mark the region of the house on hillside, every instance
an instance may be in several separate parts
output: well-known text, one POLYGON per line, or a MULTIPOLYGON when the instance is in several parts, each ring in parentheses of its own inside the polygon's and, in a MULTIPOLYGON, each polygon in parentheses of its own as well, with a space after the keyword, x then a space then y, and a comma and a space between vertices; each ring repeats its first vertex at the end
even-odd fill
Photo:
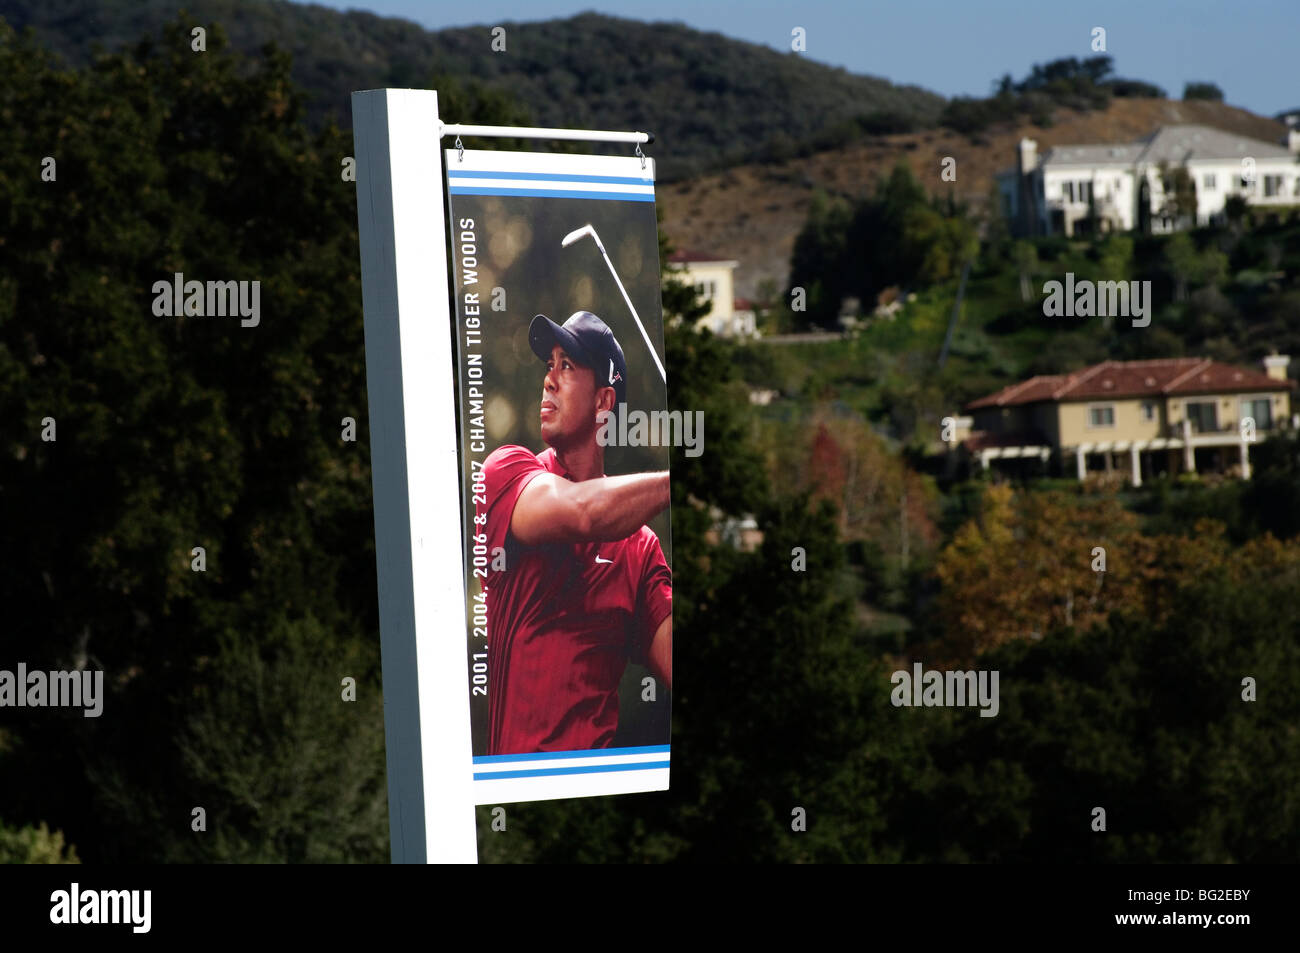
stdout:
POLYGON ((739 263, 717 255, 684 248, 673 253, 667 260, 683 270, 685 283, 694 285, 698 293, 712 304, 711 312, 696 323, 698 327, 709 328, 715 335, 733 337, 758 337, 753 305, 745 299, 736 297, 734 289, 734 272, 739 263))
POLYGON ((1093 471, 1128 473, 1133 486, 1140 486, 1144 476, 1211 469, 1250 477, 1249 445, 1283 427, 1290 417, 1293 382, 1287 378, 1288 355, 1264 357, 1262 371, 1200 358, 1184 358, 1101 363, 1070 374, 1037 376, 968 403, 949 436, 949 450, 969 453, 986 471, 993 464, 1027 458, 1057 459, 1082 482, 1093 471))
POLYGON ((1098 231, 1129 231, 1137 228, 1157 234, 1192 225, 1192 216, 1176 209, 1174 193, 1165 193, 1165 174, 1183 169, 1195 191, 1195 225, 1205 225, 1222 220, 1228 196, 1239 195, 1251 206, 1267 208, 1300 204, 1300 130, 1288 127, 1280 146, 1203 125, 1166 125, 1136 142, 1122 145, 1070 145, 1053 147, 1039 157, 1037 141, 1025 138, 1018 143, 1015 167, 996 173, 1005 215, 1013 233, 1020 235, 1074 235, 1086 232, 1095 220, 1098 231))

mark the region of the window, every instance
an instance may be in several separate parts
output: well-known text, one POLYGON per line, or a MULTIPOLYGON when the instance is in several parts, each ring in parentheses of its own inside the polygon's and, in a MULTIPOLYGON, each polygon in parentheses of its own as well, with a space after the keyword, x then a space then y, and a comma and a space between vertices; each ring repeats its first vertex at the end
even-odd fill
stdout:
POLYGON ((1263 180, 1264 184, 1264 195, 1267 197, 1275 197, 1283 195, 1283 177, 1280 175, 1266 175, 1263 180))
POLYGON ((1208 173, 1203 176, 1203 188, 1206 190, 1214 190, 1216 187, 1216 176, 1212 173, 1208 173))
POLYGON ((1273 426, 1272 415, 1272 402, 1270 398, 1243 399, 1241 407, 1243 419, 1247 417, 1254 419, 1256 431, 1270 430, 1273 426))
POLYGON ((1143 421, 1149 422, 1156 419, 1156 407, 1154 403, 1149 401, 1144 401, 1141 406, 1141 417, 1143 421))
POLYGON ((1186 406, 1186 415, 1191 424, 1192 432, 1197 433, 1208 433, 1217 432, 1218 428, 1217 421, 1217 403, 1213 401, 1205 401, 1203 402, 1188 402, 1186 406))
POLYGON ((716 295, 716 281, 699 282, 695 286, 697 293, 711 301, 716 295))
POLYGON ((1066 201, 1072 203, 1085 203, 1090 200, 1092 193, 1092 183, 1088 181, 1062 182, 1062 193, 1066 201))
POLYGON ((1089 408, 1089 428, 1106 428, 1114 426, 1114 410, 1113 406, 1100 406, 1089 408))

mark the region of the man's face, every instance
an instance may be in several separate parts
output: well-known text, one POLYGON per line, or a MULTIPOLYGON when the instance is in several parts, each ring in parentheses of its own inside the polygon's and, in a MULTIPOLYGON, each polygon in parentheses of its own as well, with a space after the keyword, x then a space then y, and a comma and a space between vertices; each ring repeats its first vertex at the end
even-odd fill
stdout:
POLYGON ((594 370, 577 364, 558 344, 552 349, 543 383, 543 395, 540 408, 541 437, 548 445, 560 449, 584 442, 594 442, 597 426, 597 413, 613 407, 614 392, 612 387, 597 387, 594 370))

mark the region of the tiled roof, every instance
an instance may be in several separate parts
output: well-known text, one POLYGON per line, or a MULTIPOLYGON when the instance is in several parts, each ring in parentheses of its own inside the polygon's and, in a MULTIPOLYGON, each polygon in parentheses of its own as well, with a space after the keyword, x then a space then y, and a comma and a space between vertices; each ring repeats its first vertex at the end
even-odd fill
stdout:
POLYGON ((1043 401, 1067 401, 1178 395, 1185 394, 1289 390, 1294 386, 1293 381, 1272 379, 1262 371, 1238 367, 1204 358, 1175 358, 1123 362, 1106 361, 1069 374, 1036 376, 966 404, 967 411, 990 407, 1018 406, 1043 401))
POLYGON ((1062 145, 1051 148, 1043 156, 1042 165, 1077 164, 1098 165, 1170 162, 1174 164, 1199 160, 1238 160, 1245 156, 1260 158, 1292 158, 1288 149, 1278 144, 1246 137, 1203 125, 1179 124, 1162 126, 1152 133, 1133 143, 1114 145, 1062 145))

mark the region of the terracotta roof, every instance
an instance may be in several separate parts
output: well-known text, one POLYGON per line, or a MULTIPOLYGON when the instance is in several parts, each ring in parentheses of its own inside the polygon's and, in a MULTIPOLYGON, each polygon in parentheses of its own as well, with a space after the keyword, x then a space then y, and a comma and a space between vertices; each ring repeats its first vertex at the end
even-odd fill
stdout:
POLYGON ((733 305, 734 309, 738 311, 746 311, 753 310, 754 306, 752 300, 742 297, 735 297, 733 305))
POLYGON ((1203 358, 1174 358, 1123 362, 1106 361, 1069 374, 1037 376, 968 403, 965 410, 1023 405, 1044 401, 1068 401, 1210 393, 1289 390, 1294 387, 1293 381, 1272 379, 1263 371, 1239 367, 1203 358))

